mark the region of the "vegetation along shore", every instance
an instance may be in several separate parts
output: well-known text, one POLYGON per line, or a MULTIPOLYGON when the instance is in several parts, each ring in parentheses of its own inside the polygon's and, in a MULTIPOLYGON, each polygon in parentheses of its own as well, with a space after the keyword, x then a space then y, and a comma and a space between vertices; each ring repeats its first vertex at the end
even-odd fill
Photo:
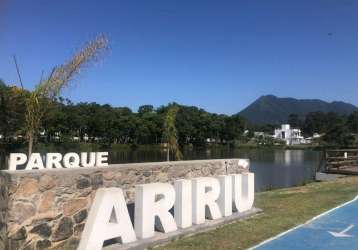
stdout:
MULTIPOLYGON (((145 145, 161 144, 167 142, 165 128, 166 115, 173 106, 178 107, 175 119, 176 137, 180 146, 188 145, 199 146, 210 144, 228 144, 237 146, 274 145, 279 145, 283 143, 263 134, 272 134, 274 130, 280 124, 253 124, 238 113, 233 115, 217 114, 208 112, 203 109, 193 106, 188 106, 172 103, 155 108, 151 105, 142 105, 136 112, 127 107, 113 107, 107 104, 103 105, 96 103, 74 103, 69 100, 59 97, 53 100, 44 98, 46 105, 46 111, 43 115, 41 125, 34 133, 34 141, 45 143, 63 143, 67 142, 80 143, 115 144, 145 145), (255 134, 256 130, 262 133, 255 134)), ((357 136, 358 132, 358 111, 347 115, 331 112, 327 113, 321 112, 310 112, 303 117, 295 114, 288 115, 287 122, 293 127, 302 128, 303 135, 311 136, 315 133, 324 135, 312 143, 316 146, 353 146, 358 144, 357 136)), ((26 90, 0 82, 0 142, 4 148, 24 144, 27 139, 26 110, 26 101, 30 93, 26 90)))

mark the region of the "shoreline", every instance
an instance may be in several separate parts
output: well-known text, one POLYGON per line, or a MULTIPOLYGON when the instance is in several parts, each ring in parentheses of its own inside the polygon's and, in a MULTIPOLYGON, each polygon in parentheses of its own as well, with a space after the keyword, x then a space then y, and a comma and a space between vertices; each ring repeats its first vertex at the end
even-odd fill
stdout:
MULTIPOLYGON (((166 149, 165 144, 113 144, 115 143, 110 144, 97 142, 50 142, 48 143, 40 142, 35 145, 35 150, 41 151, 47 148, 53 148, 60 149, 64 150, 77 148, 78 149, 90 149, 90 150, 103 148, 115 150, 128 149, 132 150, 141 149, 166 149)), ((324 146, 308 144, 294 145, 268 145, 246 144, 236 144, 236 145, 228 143, 224 144, 212 143, 208 143, 203 145, 199 145, 185 144, 182 148, 190 150, 191 149, 198 149, 219 148, 242 149, 292 149, 290 150, 299 149, 308 149, 321 150, 329 148, 338 148, 331 146, 324 146)), ((0 142, 0 149, 4 150, 8 149, 11 150, 16 149, 22 151, 27 151, 27 144, 21 143, 8 143, 0 142)))

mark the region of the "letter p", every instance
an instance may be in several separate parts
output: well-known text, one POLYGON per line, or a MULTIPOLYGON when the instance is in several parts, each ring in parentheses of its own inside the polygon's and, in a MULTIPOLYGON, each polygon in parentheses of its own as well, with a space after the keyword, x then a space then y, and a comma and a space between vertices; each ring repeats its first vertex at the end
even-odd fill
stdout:
POLYGON ((9 163, 9 169, 10 171, 14 171, 17 170, 17 166, 20 165, 25 164, 27 160, 27 155, 23 153, 12 153, 10 154, 9 163))

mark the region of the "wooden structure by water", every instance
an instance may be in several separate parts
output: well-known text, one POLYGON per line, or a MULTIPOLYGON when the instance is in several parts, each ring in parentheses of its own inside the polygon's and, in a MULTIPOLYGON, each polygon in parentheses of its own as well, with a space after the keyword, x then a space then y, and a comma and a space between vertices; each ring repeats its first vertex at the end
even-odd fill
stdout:
POLYGON ((342 174, 354 175, 358 175, 358 149, 341 149, 337 150, 327 150, 325 153, 325 165, 323 171, 327 173, 342 174))

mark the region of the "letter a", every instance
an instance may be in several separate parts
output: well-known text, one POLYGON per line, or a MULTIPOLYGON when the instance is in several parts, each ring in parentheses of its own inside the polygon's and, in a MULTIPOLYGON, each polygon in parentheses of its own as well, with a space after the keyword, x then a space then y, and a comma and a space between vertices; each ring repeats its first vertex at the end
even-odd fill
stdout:
POLYGON ((131 222, 122 190, 119 188, 100 188, 97 192, 92 206, 83 232, 81 241, 77 250, 101 250, 104 242, 106 240, 117 238, 121 238, 122 243, 127 243, 135 241, 136 239, 135 233, 131 222))

